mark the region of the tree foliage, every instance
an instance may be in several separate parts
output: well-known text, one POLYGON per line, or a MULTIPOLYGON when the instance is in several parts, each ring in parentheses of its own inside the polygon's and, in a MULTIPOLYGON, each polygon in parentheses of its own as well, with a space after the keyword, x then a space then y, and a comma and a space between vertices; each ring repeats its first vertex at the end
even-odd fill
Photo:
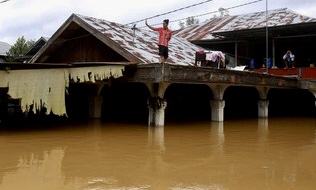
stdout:
POLYGON ((228 10, 224 8, 220 7, 218 10, 220 13, 220 17, 224 17, 229 16, 229 10, 228 10))
POLYGON ((189 26, 194 25, 199 23, 199 20, 192 16, 193 17, 188 17, 186 21, 186 25, 189 26))
POLYGON ((15 59, 15 58, 24 56, 28 51, 30 47, 32 47, 35 43, 35 41, 33 40, 26 41, 24 37, 24 36, 20 37, 19 37, 16 42, 9 50, 7 53, 7 59, 9 62, 13 62, 15 59))
POLYGON ((199 23, 199 20, 192 16, 193 17, 188 17, 185 22, 185 23, 180 21, 179 24, 179 25, 182 30, 185 26, 189 26, 194 25, 199 23))
MULTIPOLYGON (((180 21, 179 23, 179 27, 182 29, 188 26, 194 25, 199 23, 199 19, 198 19, 193 16, 189 17, 188 17, 185 22, 180 21)), ((213 18, 224 17, 229 16, 229 10, 224 8, 220 7, 217 12, 220 14, 218 15, 214 14, 213 17, 213 18)))

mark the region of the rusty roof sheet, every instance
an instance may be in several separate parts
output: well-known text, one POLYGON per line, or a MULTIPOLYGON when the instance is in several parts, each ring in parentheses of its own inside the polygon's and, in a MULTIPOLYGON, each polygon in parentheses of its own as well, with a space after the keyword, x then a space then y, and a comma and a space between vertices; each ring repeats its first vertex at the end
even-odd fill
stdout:
MULTIPOLYGON (((136 57, 144 63, 153 63, 159 61, 158 52, 158 33, 154 32, 155 31, 140 29, 136 28, 135 35, 131 27, 108 21, 91 17, 75 14, 78 17, 83 21, 104 35, 109 38, 115 43, 136 57)), ((195 52, 202 49, 202 48, 193 44, 185 39, 173 36, 169 44, 169 57, 166 62, 184 65, 190 65, 194 64, 195 58, 195 52)))
MULTIPOLYGON (((177 32, 175 36, 179 37, 184 38, 190 41, 198 41, 218 39, 217 37, 212 35, 212 33, 233 31, 254 29, 265 28, 266 26, 266 11, 241 15, 234 16, 230 16, 219 18, 212 18, 206 22, 200 23, 196 25, 185 28, 177 32)), ((298 14, 291 10, 286 8, 280 9, 272 10, 268 12, 268 27, 291 25, 305 23, 316 23, 316 19, 298 14)))

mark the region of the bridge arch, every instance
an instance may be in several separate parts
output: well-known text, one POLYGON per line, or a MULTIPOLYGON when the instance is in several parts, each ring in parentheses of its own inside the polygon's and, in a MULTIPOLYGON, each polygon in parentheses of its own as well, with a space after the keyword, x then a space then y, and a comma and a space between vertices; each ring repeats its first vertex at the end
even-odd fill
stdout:
POLYGON ((316 112, 315 103, 315 96, 310 91, 302 89, 281 89, 271 88, 268 95, 269 103, 269 116, 274 117, 289 117, 287 116, 310 117, 315 116, 315 110, 316 112))
POLYGON ((258 100, 260 100, 260 96, 258 91, 255 87, 235 86, 229 86, 225 91, 223 99, 225 100, 225 108, 224 112, 225 118, 254 118, 258 117, 258 100))
POLYGON ((96 95, 101 97, 102 101, 98 102, 101 104, 101 119, 105 121, 125 122, 146 122, 148 114, 147 99, 150 95, 149 91, 145 84, 135 82, 131 83, 111 81, 111 82, 105 84, 100 90, 99 94, 91 93, 93 84, 74 83, 70 84, 69 91, 69 95, 67 95, 67 111, 70 119, 87 119, 89 115, 89 98, 96 95))
POLYGON ((179 121, 188 120, 196 120, 194 119, 203 120, 210 120, 211 112, 210 106, 210 102, 213 98, 213 94, 211 90, 207 85, 201 84, 190 84, 172 83, 166 90, 164 98, 167 101, 168 105, 166 109, 166 119, 170 121, 171 120, 181 120, 179 121))
POLYGON ((102 115, 102 120, 123 122, 125 121, 132 122, 147 122, 148 115, 148 111, 147 100, 150 96, 150 93, 147 87, 144 83, 132 82, 134 83, 126 82, 114 82, 110 85, 106 86, 102 89, 101 94, 103 96, 102 115))

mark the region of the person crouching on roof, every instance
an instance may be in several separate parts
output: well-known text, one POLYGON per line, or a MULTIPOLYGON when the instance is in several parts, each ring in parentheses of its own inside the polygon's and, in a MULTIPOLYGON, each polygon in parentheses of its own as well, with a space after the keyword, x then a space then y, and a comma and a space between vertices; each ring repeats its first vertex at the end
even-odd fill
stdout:
POLYGON ((158 53, 160 57, 159 60, 160 63, 164 63, 168 57, 168 48, 169 42, 171 38, 172 33, 170 29, 168 28, 169 20, 167 19, 166 18, 163 22, 163 27, 159 27, 157 28, 151 26, 147 23, 147 19, 145 22, 146 26, 148 26, 151 30, 156 31, 159 33, 159 39, 158 43, 159 49, 159 53, 158 53))

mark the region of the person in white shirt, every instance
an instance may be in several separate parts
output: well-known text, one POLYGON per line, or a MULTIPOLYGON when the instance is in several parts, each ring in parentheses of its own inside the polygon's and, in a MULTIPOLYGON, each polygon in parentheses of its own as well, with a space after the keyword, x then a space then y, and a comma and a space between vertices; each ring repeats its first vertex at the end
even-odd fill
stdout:
POLYGON ((285 66, 284 68, 286 69, 287 68, 291 65, 292 68, 295 68, 294 63, 295 65, 294 57, 295 59, 295 57, 289 49, 283 57, 283 59, 285 66))

